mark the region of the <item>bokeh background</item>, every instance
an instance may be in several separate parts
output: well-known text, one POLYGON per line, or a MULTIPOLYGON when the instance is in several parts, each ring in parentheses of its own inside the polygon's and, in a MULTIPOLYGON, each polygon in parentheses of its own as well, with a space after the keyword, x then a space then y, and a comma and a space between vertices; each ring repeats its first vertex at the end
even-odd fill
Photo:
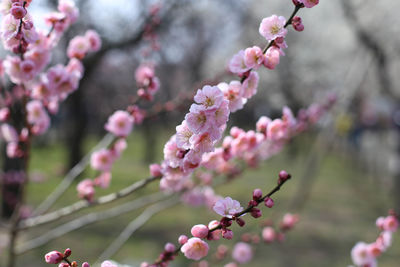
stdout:
MULTIPOLYGON (((254 188, 272 188, 279 170, 286 169, 294 177, 276 197, 276 207, 264 212, 264 217, 279 220, 287 211, 299 214, 300 220, 295 229, 287 234, 285 242, 257 246, 254 260, 246 266, 346 266, 351 264, 350 251, 357 241, 373 242, 378 234, 374 220, 392 208, 400 210, 400 88, 400 41, 398 13, 400 2, 395 0, 343 0, 331 1, 321 0, 317 7, 299 11, 306 29, 301 34, 290 28, 287 40, 289 48, 275 71, 260 70, 260 83, 257 95, 251 99, 244 109, 232 115, 229 124, 252 130, 261 114, 274 118, 280 116, 282 107, 286 105, 296 111, 315 102, 322 102, 328 94, 335 93, 338 99, 334 108, 311 130, 297 137, 278 155, 261 164, 258 169, 245 172, 240 179, 216 189, 217 194, 231 197, 245 203, 254 188)), ((84 60, 85 74, 78 89, 61 107, 61 112, 52 119, 52 130, 35 141, 32 156, 27 202, 34 208, 59 184, 67 170, 76 164, 105 134, 104 123, 113 111, 125 107, 136 93, 134 71, 143 60, 150 60, 156 64, 156 73, 161 82, 161 88, 152 104, 144 107, 151 110, 155 105, 174 99, 183 92, 192 93, 204 84, 235 79, 226 70, 229 59, 239 50, 252 45, 264 46, 265 40, 257 33, 261 19, 274 14, 289 16, 293 8, 291 0, 171 0, 165 1, 135 0, 76 0, 80 10, 80 18, 61 41, 53 62, 66 62, 65 51, 69 39, 90 29, 98 30, 103 42, 102 50, 84 60), (155 4, 160 6, 160 24, 153 28, 159 49, 144 58, 153 42, 144 36, 150 8, 155 4)), ((148 175, 148 163, 161 162, 163 145, 181 121, 191 102, 182 98, 180 108, 157 116, 137 127, 129 139, 128 149, 114 167, 111 187, 97 194, 105 194, 118 190, 148 175)), ((167 241, 175 241, 180 233, 189 233, 192 224, 205 223, 217 216, 207 209, 179 205, 156 214, 144 227, 137 230, 112 258, 123 264, 138 266, 141 261, 155 259, 167 241)), ((143 209, 83 227, 20 255, 17 266, 44 266, 43 255, 50 250, 72 248, 74 260, 94 262, 130 222, 142 213, 143 209)), ((91 212, 102 212, 101 208, 92 208, 58 222, 29 230, 20 239, 21 243, 42 235, 64 222, 91 212)), ((56 1, 34 0, 30 8, 36 25, 45 27, 41 17, 56 8, 56 1)), ((392 267, 400 265, 400 237, 396 234, 391 248, 379 260, 379 266, 392 267)), ((78 196, 73 185, 57 203, 53 209, 75 202, 78 196)), ((103 208, 108 209, 159 189, 155 184, 125 199, 103 208)), ((262 228, 259 222, 248 220, 249 232, 260 233, 262 228)), ((171 266, 197 266, 180 256, 171 266)), ((210 266, 222 266, 229 260, 218 262, 210 255, 210 266)), ((76 181, 94 175, 89 167, 76 181)), ((4 261, 6 246, 0 249, 0 259, 4 261)), ((239 239, 243 229, 236 229, 235 238, 239 239)), ((220 241, 229 247, 234 242, 220 241)))

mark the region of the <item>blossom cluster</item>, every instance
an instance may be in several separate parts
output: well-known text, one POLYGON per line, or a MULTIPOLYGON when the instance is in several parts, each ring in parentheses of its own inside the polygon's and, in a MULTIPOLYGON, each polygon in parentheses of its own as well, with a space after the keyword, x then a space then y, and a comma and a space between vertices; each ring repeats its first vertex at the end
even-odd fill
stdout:
MULTIPOLYGON (((188 237, 185 235, 181 235, 178 239, 179 244, 181 245, 180 248, 176 248, 172 243, 167 243, 163 252, 155 263, 151 264, 145 262, 141 263, 141 267, 147 267, 168 266, 168 262, 172 261, 180 250, 186 258, 194 260, 199 260, 208 255, 209 249, 209 244, 205 241, 219 240, 221 237, 229 240, 233 238, 233 232, 230 227, 234 221, 241 227, 245 226, 245 221, 241 218, 248 213, 254 218, 258 218, 262 216, 261 210, 257 206, 262 202, 267 208, 272 208, 274 203, 271 197, 274 192, 278 191, 283 184, 292 177, 285 171, 279 172, 278 185, 268 194, 264 196, 260 188, 253 191, 252 198, 249 202, 247 207, 244 209, 239 202, 229 197, 224 198, 217 201, 213 208, 215 212, 223 217, 218 221, 216 220, 210 221, 208 225, 199 224, 192 227, 191 232, 192 237, 188 237)), ((242 252, 237 252, 239 256, 242 252)), ((238 259, 239 262, 244 259, 238 259)), ((240 247, 237 249, 240 251, 240 247)))
MULTIPOLYGON (((197 91, 192 104, 182 123, 176 127, 176 134, 171 137, 164 147, 164 159, 161 165, 156 169, 156 164, 152 166, 153 171, 161 177, 160 186, 162 190, 181 191, 195 169, 202 165, 202 161, 205 154, 214 152, 215 146, 220 140, 225 129, 230 113, 242 109, 247 100, 256 94, 259 81, 259 76, 256 70, 262 65, 273 70, 279 62, 279 57, 284 54, 283 49, 287 48, 285 37, 287 33, 286 27, 293 21, 287 22, 284 17, 274 15, 262 20, 259 29, 260 33, 269 43, 265 50, 255 46, 239 51, 229 62, 229 70, 241 77, 241 81, 232 81, 228 83, 221 83, 216 86, 207 85, 197 91)), ((271 138, 282 139, 285 133, 284 126, 292 122, 283 122, 275 121, 270 126, 272 134, 271 138)), ((298 31, 301 27, 301 20, 296 18, 294 28, 298 31)))
POLYGON ((399 220, 397 216, 391 211, 387 217, 379 217, 376 221, 376 225, 381 232, 378 237, 375 241, 371 243, 359 242, 352 248, 351 252, 351 256, 354 264, 358 267, 373 267, 377 266, 377 258, 391 246, 393 233, 395 233, 399 227, 399 220))
POLYGON ((61 36, 70 25, 77 20, 79 12, 72 0, 60 0, 58 4, 58 11, 47 15, 44 21, 52 27, 48 33, 43 30, 35 28, 33 21, 27 9, 31 1, 20 1, 3 0, 0 7, 0 11, 4 16, 2 20, 0 36, 4 47, 17 55, 7 55, 5 59, 0 62, 0 73, 2 77, 5 73, 15 86, 9 91, 1 90, 0 107, 1 136, 7 143, 7 154, 9 158, 24 157, 23 144, 28 141, 30 136, 43 134, 50 126, 50 113, 55 114, 58 110, 59 102, 64 100, 70 94, 78 88, 79 82, 83 75, 83 67, 81 60, 90 52, 94 52, 100 49, 101 42, 97 33, 90 30, 83 36, 77 36, 70 41, 67 52, 70 61, 64 66, 60 64, 51 67, 44 71, 50 61, 52 49, 56 46, 61 36), (13 122, 11 107, 18 102, 22 102, 26 111, 26 126, 21 128, 16 126, 17 122, 13 122))

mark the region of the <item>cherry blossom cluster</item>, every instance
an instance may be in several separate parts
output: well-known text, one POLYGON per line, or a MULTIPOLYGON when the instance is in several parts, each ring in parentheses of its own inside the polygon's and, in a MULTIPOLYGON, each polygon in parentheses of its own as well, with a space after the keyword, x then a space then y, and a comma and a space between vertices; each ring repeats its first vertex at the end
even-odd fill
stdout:
POLYGON ((395 213, 390 211, 388 217, 379 217, 376 221, 376 225, 381 232, 378 237, 375 241, 371 243, 359 242, 352 248, 351 252, 351 256, 354 264, 358 267, 373 267, 377 266, 377 258, 391 246, 393 233, 395 233, 399 227, 399 220, 395 213))
POLYGON ((235 222, 242 228, 246 223, 242 217, 248 213, 254 218, 258 218, 262 216, 261 210, 257 207, 262 203, 269 208, 273 208, 274 202, 271 197, 274 193, 280 190, 281 186, 291 178, 291 175, 284 171, 279 172, 278 185, 269 193, 264 196, 260 188, 253 191, 252 200, 250 200, 246 208, 243 208, 239 202, 229 197, 224 198, 217 201, 212 209, 219 215, 223 216, 219 221, 215 220, 211 221, 208 225, 199 224, 192 227, 191 232, 192 237, 190 238, 185 235, 181 235, 178 240, 180 247, 177 247, 171 243, 166 243, 164 250, 159 257, 157 261, 152 264, 145 262, 141 263, 141 267, 147 267, 168 266, 168 263, 173 260, 179 252, 183 253, 186 258, 194 260, 199 260, 207 256, 210 247, 206 241, 219 240, 221 237, 229 240, 233 238, 233 232, 231 229, 232 223, 235 222))
MULTIPOLYGON (((273 70, 279 62, 279 57, 284 54, 283 49, 288 47, 284 39, 287 33, 286 27, 292 23, 294 16, 301 7, 311 7, 308 2, 299 4, 295 3, 296 7, 291 19, 287 22, 284 17, 274 15, 263 19, 259 29, 260 33, 270 44, 263 50, 256 46, 242 50, 232 58, 229 64, 230 71, 241 77, 241 81, 233 81, 229 83, 221 83, 216 86, 207 85, 197 91, 192 105, 184 120, 176 129, 176 134, 171 137, 164 147, 164 160, 157 170, 154 164, 151 170, 158 176, 162 177, 160 184, 161 190, 180 191, 191 175, 201 165, 203 156, 207 153, 213 152, 216 144, 220 140, 225 129, 230 113, 242 109, 247 100, 256 94, 259 80, 259 76, 256 70, 262 65, 273 70)), ((277 139, 284 131, 279 123, 274 122, 275 126, 273 132, 277 139)), ((296 18, 294 29, 300 30, 301 20, 296 18)))
POLYGON ((87 31, 85 36, 77 36, 70 41, 67 53, 70 60, 66 66, 59 64, 44 71, 50 61, 52 49, 56 46, 63 32, 77 19, 79 12, 71 0, 59 0, 58 11, 45 17, 45 21, 51 25, 51 29, 47 34, 42 30, 35 28, 31 17, 27 10, 31 1, 2 0, 0 11, 4 16, 1 23, 1 31, 0 36, 4 47, 18 55, 7 55, 0 65, 0 73, 3 77, 5 72, 15 86, 9 91, 1 90, 0 109, 1 135, 7 143, 7 155, 12 158, 24 156, 23 144, 27 142, 30 136, 43 134, 50 127, 50 118, 48 113, 57 113, 59 102, 64 100, 71 93, 77 89, 83 74, 82 60, 87 53, 98 51, 102 43, 97 33, 93 31, 87 31), (12 121, 12 105, 18 102, 22 102, 26 111, 26 126, 17 130, 12 121))
MULTIPOLYGON (((293 137, 306 130, 318 121, 322 115, 329 110, 335 101, 335 96, 329 96, 326 102, 319 104, 314 103, 306 109, 301 109, 295 118, 288 107, 283 107, 283 114, 281 118, 271 119, 265 116, 260 117, 256 125, 256 130, 245 131, 237 127, 231 128, 230 134, 224 138, 221 146, 216 147, 213 152, 204 153, 201 163, 202 168, 197 170, 193 176, 195 180, 186 180, 182 187, 183 193, 181 198, 184 203, 194 206, 207 205, 210 209, 221 197, 216 194, 211 186, 215 181, 215 177, 220 175, 229 179, 236 177, 246 168, 254 168, 258 166, 260 162, 268 159, 281 151, 284 147, 293 137)), ((150 171, 153 176, 157 176, 161 175, 159 165, 154 164, 150 166, 150 171)))

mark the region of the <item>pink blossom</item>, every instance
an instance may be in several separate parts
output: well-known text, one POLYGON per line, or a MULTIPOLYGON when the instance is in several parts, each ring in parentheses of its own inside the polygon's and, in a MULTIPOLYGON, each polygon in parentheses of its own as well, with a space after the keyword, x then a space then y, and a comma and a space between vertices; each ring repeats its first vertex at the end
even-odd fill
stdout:
POLYGON ((319 0, 297 0, 301 3, 303 3, 306 8, 311 8, 319 3, 319 0))
POLYGON ((262 64, 264 59, 264 55, 260 47, 256 46, 254 46, 245 49, 244 57, 244 61, 247 67, 251 68, 255 68, 255 69, 259 68, 261 64, 262 64))
POLYGON ((64 255, 60 252, 56 251, 51 251, 45 255, 45 259, 46 263, 52 264, 56 264, 60 263, 63 259, 64 255))
POLYGON ((230 112, 234 112, 238 110, 243 108, 243 106, 246 102, 246 99, 242 98, 242 84, 238 81, 231 81, 229 84, 225 83, 221 83, 217 85, 219 88, 224 94, 224 98, 229 101, 229 108, 230 112))
POLYGON ((186 123, 188 128, 195 134, 200 134, 205 132, 209 129, 214 126, 212 120, 211 121, 212 116, 211 114, 207 114, 204 109, 202 109, 199 105, 193 104, 191 105, 190 111, 185 117, 186 123))
POLYGON ((244 264, 248 262, 252 259, 253 255, 252 249, 250 245, 246 243, 242 242, 238 242, 234 247, 232 253, 232 258, 238 262, 242 264, 244 264))
POLYGON ((295 30, 300 32, 304 30, 304 24, 303 26, 301 17, 297 16, 293 17, 292 21, 292 25, 295 30))
POLYGON ((192 136, 193 136, 193 132, 191 131, 187 125, 186 121, 183 121, 180 125, 176 127, 176 132, 177 130, 176 137, 176 141, 177 147, 181 148, 182 149, 189 149, 193 146, 192 145, 190 141, 192 136))
POLYGON ((18 142, 8 142, 6 148, 6 153, 9 158, 18 158, 23 156, 23 152, 20 148, 18 144, 18 142))
POLYGON ((295 224, 299 221, 299 216, 295 214, 294 214, 286 213, 283 218, 281 223, 281 227, 284 229, 289 229, 293 228, 295 224))
POLYGON ((374 261, 376 261, 374 257, 370 253, 368 249, 368 244, 367 244, 363 242, 359 242, 352 248, 351 252, 351 256, 354 264, 358 266, 371 265, 377 263, 374 261))
POLYGON ((216 202, 213 208, 214 211, 218 214, 225 217, 232 218, 233 215, 242 211, 243 209, 243 207, 241 207, 239 202, 236 200, 231 199, 233 198, 227 197, 226 198, 219 200, 216 202))
POLYGON ((238 266, 235 262, 231 262, 229 263, 224 265, 224 267, 238 267, 238 266))
POLYGON ((271 227, 265 227, 262 232, 262 237, 263 239, 266 243, 270 243, 274 241, 276 237, 275 230, 271 227))
POLYGON ((90 46, 89 51, 92 52, 96 52, 100 50, 101 46, 101 41, 100 37, 96 31, 92 30, 88 30, 87 32, 86 30, 85 37, 89 42, 90 46))
POLYGON ((384 221, 382 226, 383 230, 391 232, 395 232, 399 226, 399 222, 395 216, 391 215, 389 216, 387 216, 384 221))
POLYGON ((199 238, 195 237, 188 239, 188 241, 181 247, 181 251, 188 259, 197 260, 198 260, 204 257, 208 254, 209 247, 208 244, 199 238))
POLYGON ((286 123, 285 123, 280 119, 275 119, 267 125, 267 135, 268 139, 275 141, 281 140, 287 138, 288 136, 288 128, 286 123))
POLYGON ((257 93, 257 89, 259 81, 259 76, 257 72, 253 71, 252 71, 248 77, 244 80, 242 88, 242 96, 245 98, 250 98, 257 93))
POLYGON ((29 123, 34 124, 44 120, 44 118, 48 116, 43 106, 42 102, 41 102, 37 100, 33 100, 29 102, 28 102, 26 106, 27 113, 27 119, 29 123))
POLYGON ((218 108, 221 104, 223 100, 223 94, 220 89, 216 86, 210 86, 206 85, 201 89, 199 89, 194 97, 194 101, 199 104, 203 105, 206 110, 214 110, 218 108))
POLYGON ((101 149, 101 150, 93 152, 91 156, 91 167, 95 170, 103 171, 108 173, 111 169, 113 162, 113 157, 111 152, 107 149, 101 149))
POLYGON ((137 68, 135 74, 135 78, 137 83, 142 86, 146 86, 146 87, 150 85, 151 81, 155 76, 155 72, 153 64, 145 63, 143 63, 137 68))
POLYGON ((245 52, 244 50, 240 50, 238 53, 233 56, 229 63, 229 70, 233 73, 241 75, 242 74, 250 70, 251 68, 248 67, 245 62, 245 52))
POLYGON ((83 179, 77 186, 77 188, 78 194, 80 198, 84 198, 90 201, 92 200, 95 193, 94 185, 92 180, 88 179, 83 179))
POLYGON ((111 180, 112 176, 110 172, 102 172, 99 176, 94 179, 93 184, 102 188, 108 188, 111 180))
POLYGON ((58 9, 61 13, 62 13, 68 18, 69 22, 70 23, 74 23, 77 19, 79 15, 79 11, 77 7, 75 5, 74 1, 70 0, 59 0, 58 9))
POLYGON ((91 50, 91 44, 87 38, 83 36, 77 36, 70 40, 67 50, 67 54, 69 58, 76 58, 82 60, 89 51, 90 48, 91 50))
POLYGON ((281 52, 279 48, 275 46, 271 46, 267 51, 265 55, 264 62, 264 66, 269 69, 275 69, 275 67, 279 64, 280 60, 280 56, 281 52))
POLYGON ((194 225, 191 230, 191 234, 195 237, 197 237, 203 239, 207 237, 209 230, 207 226, 200 224, 198 225, 194 225))
POLYGON ((269 41, 275 40, 278 37, 285 37, 287 33, 287 29, 284 28, 286 21, 286 19, 282 16, 271 15, 273 16, 266 18, 265 17, 262 21, 259 28, 259 33, 269 41))
POLYGON ((271 119, 265 116, 261 116, 258 121, 257 120, 256 127, 257 131, 264 134, 265 136, 267 133, 267 127, 268 125, 271 121, 271 119))
POLYGON ((107 124, 105 125, 105 129, 110 132, 116 136, 121 137, 125 137, 129 135, 132 130, 134 121, 133 117, 128 113, 128 112, 119 110, 115 112, 114 113, 114 114, 109 117, 108 120, 107 124))
POLYGON ((9 108, 5 107, 1 108, 0 109, 0 121, 5 122, 3 121, 7 121, 10 117, 11 114, 9 108))
POLYGON ((12 125, 6 123, 2 123, 0 127, 0 136, 7 142, 18 142, 18 138, 19 140, 18 134, 16 130, 12 125))

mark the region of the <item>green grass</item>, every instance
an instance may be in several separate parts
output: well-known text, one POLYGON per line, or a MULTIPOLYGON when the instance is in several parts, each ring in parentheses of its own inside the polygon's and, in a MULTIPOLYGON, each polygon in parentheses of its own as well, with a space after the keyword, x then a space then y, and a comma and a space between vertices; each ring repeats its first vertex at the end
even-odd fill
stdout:
MULTIPOLYGON (((287 210, 300 213, 300 221, 294 230, 288 233, 285 242, 268 245, 264 244, 257 246, 254 261, 244 266, 346 266, 351 264, 350 250, 357 241, 373 242, 379 233, 374 224, 377 217, 385 214, 394 204, 388 188, 382 186, 378 188, 373 180, 367 179, 366 175, 350 156, 343 157, 340 153, 332 151, 322 159, 312 186, 304 188, 306 182, 301 179, 304 172, 313 139, 313 135, 305 135, 298 138, 280 154, 268 160, 258 168, 245 172, 241 178, 216 189, 217 193, 223 196, 230 196, 244 203, 248 201, 254 188, 262 188, 265 193, 275 185, 278 171, 285 169, 294 176, 274 198, 276 204, 273 209, 263 208, 263 218, 279 220, 287 210), (302 210, 293 210, 293 200, 299 189, 305 190, 310 188, 310 194, 302 210)), ((205 223, 219 216, 205 208, 196 208, 180 205, 158 214, 147 224, 136 232, 113 258, 121 263, 132 264, 145 260, 155 259, 162 250, 164 244, 169 241, 175 242, 180 233, 189 234, 192 224, 205 223)), ((45 253, 50 250, 70 247, 73 252, 72 259, 92 261, 106 248, 131 220, 140 214, 141 210, 84 227, 19 257, 18 266, 45 266, 42 260, 45 253)), ((45 177, 45 182, 29 184, 27 200, 34 206, 41 202, 60 182, 66 156, 64 148, 60 145, 52 145, 48 147, 34 147, 30 168, 32 172, 41 171, 45 177)), ((136 131, 129 140, 128 149, 113 169, 113 179, 110 188, 98 190, 97 194, 102 195, 118 190, 148 175, 148 167, 143 161, 144 146, 143 135, 140 131, 136 131)), ((397 233, 394 237, 393 246, 379 258, 379 266, 388 267, 397 266, 400 258, 400 237, 397 233)), ((246 216, 246 228, 233 227, 236 241, 245 230, 256 234, 261 232, 260 222, 246 216)), ((61 198, 54 208, 70 204, 77 200, 75 184, 61 198)), ((21 240, 40 235, 58 224, 51 224, 35 228, 21 236, 21 240)), ((133 199, 144 194, 157 191, 159 186, 155 183, 127 199, 133 199)), ((161 159, 162 145, 168 138, 168 134, 164 133, 157 140, 158 153, 157 160, 161 159)), ((193 266, 182 257, 178 257, 173 266, 193 266)), ((211 244, 212 248, 221 243, 231 246, 234 242, 222 240, 211 244)), ((96 139, 92 138, 85 143, 87 150, 95 143, 96 139)), ((89 170, 84 172, 83 179, 94 174, 89 170)), ((224 263, 212 263, 211 266, 223 266, 224 263)), ((98 212, 102 208, 92 208, 98 212)), ((84 214, 89 211, 85 211, 78 214, 84 214)), ((114 205, 107 205, 108 209, 114 205)))

